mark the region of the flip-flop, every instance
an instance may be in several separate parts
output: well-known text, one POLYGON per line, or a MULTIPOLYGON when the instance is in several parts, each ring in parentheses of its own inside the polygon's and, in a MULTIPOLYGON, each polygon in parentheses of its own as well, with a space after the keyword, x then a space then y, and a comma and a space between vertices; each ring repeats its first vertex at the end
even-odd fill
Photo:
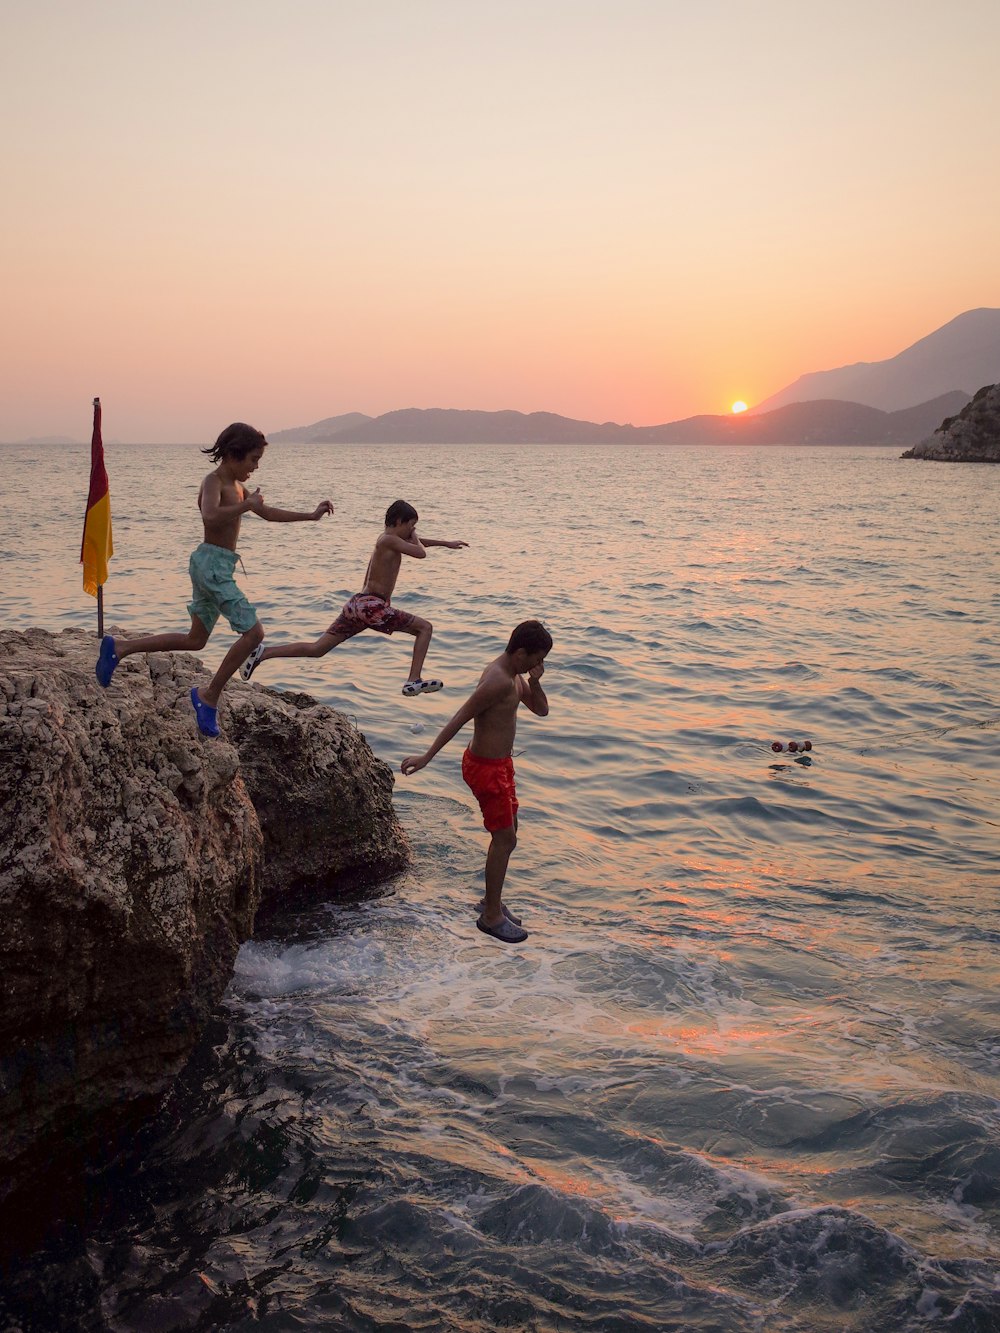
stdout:
POLYGON ((264 651, 264 644, 260 643, 251 652, 240 668, 240 672, 241 678, 245 681, 249 681, 254 671, 259 664, 264 651))
POLYGON ((528 932, 505 917, 503 921, 495 925, 486 925, 481 916, 477 920, 477 928, 484 933, 505 943, 512 944, 519 944, 528 938, 528 932))
POLYGON ((434 692, 443 689, 443 681, 432 679, 418 679, 406 682, 402 688, 401 693, 407 697, 413 697, 420 694, 434 692))
MULTIPOLYGON (((522 918, 513 914, 506 904, 501 904, 501 909, 505 917, 516 925, 522 925, 522 918)), ((481 902, 477 910, 481 913, 485 904, 481 902)))
POLYGON ((198 727, 202 734, 209 737, 217 737, 221 734, 217 720, 217 709, 204 703, 199 697, 197 687, 192 687, 190 694, 191 700, 196 716, 198 727))
POLYGON ((119 663, 119 659, 114 651, 114 636, 103 636, 100 651, 95 670, 98 683, 104 688, 108 687, 115 669, 119 663))

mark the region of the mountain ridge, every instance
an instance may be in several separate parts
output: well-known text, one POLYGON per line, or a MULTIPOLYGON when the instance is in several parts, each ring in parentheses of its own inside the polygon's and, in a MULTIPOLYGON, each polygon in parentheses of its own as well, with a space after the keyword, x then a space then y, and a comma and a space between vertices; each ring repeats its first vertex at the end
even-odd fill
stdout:
POLYGON ((833 399, 852 401, 887 411, 902 410, 952 390, 962 390, 971 396, 979 387, 1000 381, 1000 309, 981 307, 964 312, 887 360, 875 362, 859 362, 830 370, 809 372, 751 408, 750 413, 755 415, 797 402, 833 399))
MULTIPOLYGON (((353 414, 360 422, 322 438, 314 432, 309 438, 286 431, 268 435, 271 441, 355 444, 550 444, 554 443, 637 444, 686 443, 910 445, 927 436, 947 416, 962 410, 972 396, 961 391, 952 391, 898 412, 887 412, 862 404, 833 400, 794 403, 767 413, 704 415, 648 427, 582 421, 542 412, 526 414, 511 410, 493 412, 456 409, 400 409, 375 417, 353 414)), ((324 423, 298 429, 315 432, 324 423)))
POLYGON ((365 413, 350 412, 323 419, 309 426, 295 427, 272 433, 268 437, 270 441, 275 443, 296 441, 301 442, 319 443, 326 442, 339 431, 352 428, 373 419, 365 413))
POLYGON ((743 414, 701 415, 648 427, 584 421, 546 412, 484 411, 471 409, 401 408, 375 417, 355 412, 271 434, 271 440, 325 443, 580 443, 691 442, 915 444, 937 428, 943 418, 961 410, 981 386, 1000 382, 1000 308, 981 307, 966 311, 891 358, 878 362, 859 362, 832 370, 809 372, 743 414))

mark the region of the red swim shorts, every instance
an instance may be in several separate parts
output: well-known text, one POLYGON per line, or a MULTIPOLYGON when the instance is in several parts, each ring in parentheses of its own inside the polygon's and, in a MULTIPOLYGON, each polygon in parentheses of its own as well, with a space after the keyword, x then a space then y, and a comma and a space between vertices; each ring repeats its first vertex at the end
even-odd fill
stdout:
POLYGON ((406 629, 411 625, 414 618, 411 614, 391 606, 387 600, 375 594, 360 593, 353 596, 346 602, 337 618, 327 629, 327 634, 351 637, 369 628, 387 634, 406 629))
POLYGON ((512 757, 486 758, 475 755, 467 748, 462 757, 462 777, 478 800, 483 816, 484 827, 491 832, 499 831, 513 826, 518 809, 515 785, 515 774, 512 757))

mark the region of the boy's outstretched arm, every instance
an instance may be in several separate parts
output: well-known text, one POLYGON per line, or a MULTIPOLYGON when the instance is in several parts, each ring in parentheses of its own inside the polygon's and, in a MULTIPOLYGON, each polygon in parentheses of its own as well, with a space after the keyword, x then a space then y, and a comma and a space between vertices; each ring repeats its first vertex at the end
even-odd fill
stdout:
POLYGON ((425 547, 441 547, 454 550, 468 547, 468 543, 464 541, 452 541, 432 539, 421 536, 418 541, 425 547))
POLYGON ((527 684, 522 676, 517 676, 517 685, 520 703, 537 715, 543 717, 548 715, 549 707, 547 697, 541 685, 541 677, 544 672, 544 664, 540 663, 529 669, 527 684))
POLYGON ((326 514, 334 515, 334 507, 330 499, 325 499, 311 512, 289 511, 262 505, 254 511, 262 518, 272 522, 294 522, 317 521, 326 514))
POLYGON ((401 771, 406 777, 426 766, 441 749, 471 720, 502 697, 505 692, 503 684, 485 684, 479 686, 442 729, 433 743, 422 756, 412 756, 404 759, 401 765, 401 771))

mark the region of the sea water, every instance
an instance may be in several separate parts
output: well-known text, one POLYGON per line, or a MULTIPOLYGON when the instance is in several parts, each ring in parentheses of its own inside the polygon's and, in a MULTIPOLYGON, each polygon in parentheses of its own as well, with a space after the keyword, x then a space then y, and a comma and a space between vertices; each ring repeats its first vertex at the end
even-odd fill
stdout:
MULTIPOLYGON (((403 699, 411 638, 362 635, 321 660, 265 663, 254 682, 306 691, 349 715, 396 774, 395 805, 413 847, 412 869, 370 896, 289 913, 241 949, 232 984, 187 1072, 133 1150, 93 1184, 94 1205, 11 1273, 0 1306, 13 1326, 94 1329, 983 1330, 1000 1328, 1000 1047, 998 875, 1000 597, 996 553, 1000 469, 901 462, 892 450, 846 448, 274 446, 255 477, 270 504, 308 510, 329 495, 336 517, 294 526, 244 520, 240 578, 274 643, 319 635, 361 581, 386 506, 398 497, 416 504, 422 535, 470 543, 403 563, 394 601, 435 624, 427 671, 446 680, 442 694, 403 699), (505 896, 532 933, 523 948, 505 948, 474 929, 487 835, 460 775, 461 737, 411 779, 399 776, 400 760, 425 749, 521 619, 541 617, 555 639, 543 676, 551 714, 521 717, 515 752, 522 816, 505 896), (811 753, 773 752, 771 743, 807 740, 811 753)), ((116 552, 106 593, 107 620, 131 634, 187 627, 187 553, 201 539, 194 499, 207 463, 190 447, 108 447, 116 552)), ((76 563, 87 481, 86 449, 3 447, 5 625, 93 626, 76 563)), ((201 656, 215 666, 232 639, 222 626, 201 656)))

